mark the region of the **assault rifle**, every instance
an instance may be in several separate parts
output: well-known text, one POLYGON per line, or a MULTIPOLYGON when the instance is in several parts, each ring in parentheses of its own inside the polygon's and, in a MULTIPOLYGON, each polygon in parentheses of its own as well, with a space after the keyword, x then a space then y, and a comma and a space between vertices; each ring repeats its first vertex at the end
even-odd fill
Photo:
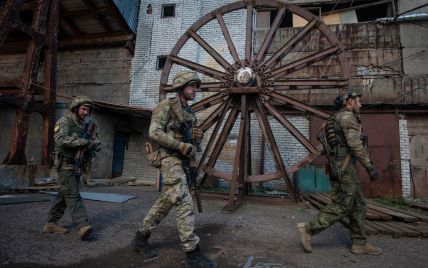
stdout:
MULTIPOLYGON (((197 202, 198 212, 202 213, 202 205, 199 193, 199 191, 197 183, 197 176, 196 167, 190 167, 190 162, 188 158, 183 159, 183 169, 186 175, 186 179, 188 183, 190 189, 192 189, 192 185, 195 193, 196 200, 197 202)), ((183 136, 183 142, 193 144, 195 145, 198 152, 202 151, 201 147, 200 146, 200 141, 193 141, 191 129, 188 124, 187 122, 182 122, 180 128, 181 128, 181 132, 183 136)))
MULTIPOLYGON (((75 172, 76 177, 80 177, 82 173, 83 161, 83 157, 87 149, 87 147, 82 147, 84 148, 79 148, 75 156, 75 167, 74 165, 75 172)), ((91 120, 85 124, 85 131, 82 136, 83 139, 90 140, 93 136, 96 128, 96 124, 94 120, 91 120)), ((96 145, 99 146, 99 143, 96 145)))

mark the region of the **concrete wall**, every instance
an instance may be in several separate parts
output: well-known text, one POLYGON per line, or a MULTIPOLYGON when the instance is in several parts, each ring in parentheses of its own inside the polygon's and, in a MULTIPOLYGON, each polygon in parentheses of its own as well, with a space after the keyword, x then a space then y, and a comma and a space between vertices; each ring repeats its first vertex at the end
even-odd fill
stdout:
MULTIPOLYGON (((99 49, 64 51, 59 51, 58 56, 57 94, 69 96, 78 95, 85 95, 89 96, 95 100, 127 105, 129 97, 129 89, 130 67, 132 56, 128 50, 124 48, 107 48, 103 49, 99 49)), ((10 54, 8 55, 0 55, 0 78, 16 79, 22 74, 24 55, 18 54, 10 54)), ((63 103, 64 102, 68 103, 70 99, 58 98, 57 102, 63 103)), ((43 78, 42 74, 43 64, 40 69, 39 78, 40 82, 43 78)))
POLYGON ((411 192, 410 196, 418 198, 427 198, 428 196, 428 124, 428 115, 406 115, 407 122, 409 141, 409 158, 410 162, 411 182, 411 192))

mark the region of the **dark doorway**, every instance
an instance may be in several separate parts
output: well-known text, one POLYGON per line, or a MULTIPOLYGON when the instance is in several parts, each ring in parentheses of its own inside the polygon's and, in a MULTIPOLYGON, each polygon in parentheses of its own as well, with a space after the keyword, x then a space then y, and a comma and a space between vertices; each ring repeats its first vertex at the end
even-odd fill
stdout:
POLYGON ((121 176, 123 171, 124 157, 124 156, 126 145, 127 134, 126 134, 122 132, 115 132, 114 138, 113 151, 113 155, 112 174, 112 178, 121 176))

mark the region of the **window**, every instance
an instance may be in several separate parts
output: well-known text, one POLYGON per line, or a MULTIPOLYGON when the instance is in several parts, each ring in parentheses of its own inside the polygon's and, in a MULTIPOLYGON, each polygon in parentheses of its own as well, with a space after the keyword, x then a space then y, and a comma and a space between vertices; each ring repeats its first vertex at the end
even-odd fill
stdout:
POLYGON ((164 68, 167 58, 167 56, 161 55, 162 56, 158 56, 157 59, 156 69, 158 70, 162 70, 164 68))
POLYGON ((162 18, 175 17, 175 4, 164 4, 166 5, 162 5, 162 14, 161 16, 162 18))
MULTIPOLYGON (((277 10, 257 10, 256 17, 256 29, 269 29, 274 21, 277 14, 277 10)), ((282 20, 280 23, 279 28, 294 27, 302 27, 306 25, 307 21, 300 17, 295 14, 286 11, 282 20)), ((321 12, 321 8, 317 7, 306 7, 304 8, 316 16, 320 16, 321 12)))

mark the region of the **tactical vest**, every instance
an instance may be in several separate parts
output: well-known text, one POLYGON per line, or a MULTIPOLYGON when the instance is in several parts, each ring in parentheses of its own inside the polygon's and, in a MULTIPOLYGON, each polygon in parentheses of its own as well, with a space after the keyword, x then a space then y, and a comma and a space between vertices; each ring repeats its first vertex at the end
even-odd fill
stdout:
MULTIPOLYGON (((77 123, 76 123, 72 116, 69 115, 64 117, 67 119, 68 131, 67 135, 70 136, 78 138, 82 138, 85 132, 85 128, 83 123, 80 127, 77 123)), ((73 148, 68 147, 64 147, 58 146, 55 142, 55 146, 54 148, 55 152, 60 153, 61 153, 65 160, 69 162, 73 160, 78 150, 77 146, 73 148)))
POLYGON ((177 98, 173 98, 169 100, 171 107, 169 112, 165 132, 170 135, 175 139, 182 142, 185 135, 181 130, 182 123, 187 123, 190 129, 197 125, 197 120, 195 115, 189 106, 183 108, 181 101, 177 98))
POLYGON ((325 133, 326 139, 329 145, 332 149, 334 153, 336 158, 339 156, 344 157, 349 151, 344 134, 343 130, 338 121, 337 118, 338 113, 336 113, 328 118, 326 122, 325 131, 325 133))

